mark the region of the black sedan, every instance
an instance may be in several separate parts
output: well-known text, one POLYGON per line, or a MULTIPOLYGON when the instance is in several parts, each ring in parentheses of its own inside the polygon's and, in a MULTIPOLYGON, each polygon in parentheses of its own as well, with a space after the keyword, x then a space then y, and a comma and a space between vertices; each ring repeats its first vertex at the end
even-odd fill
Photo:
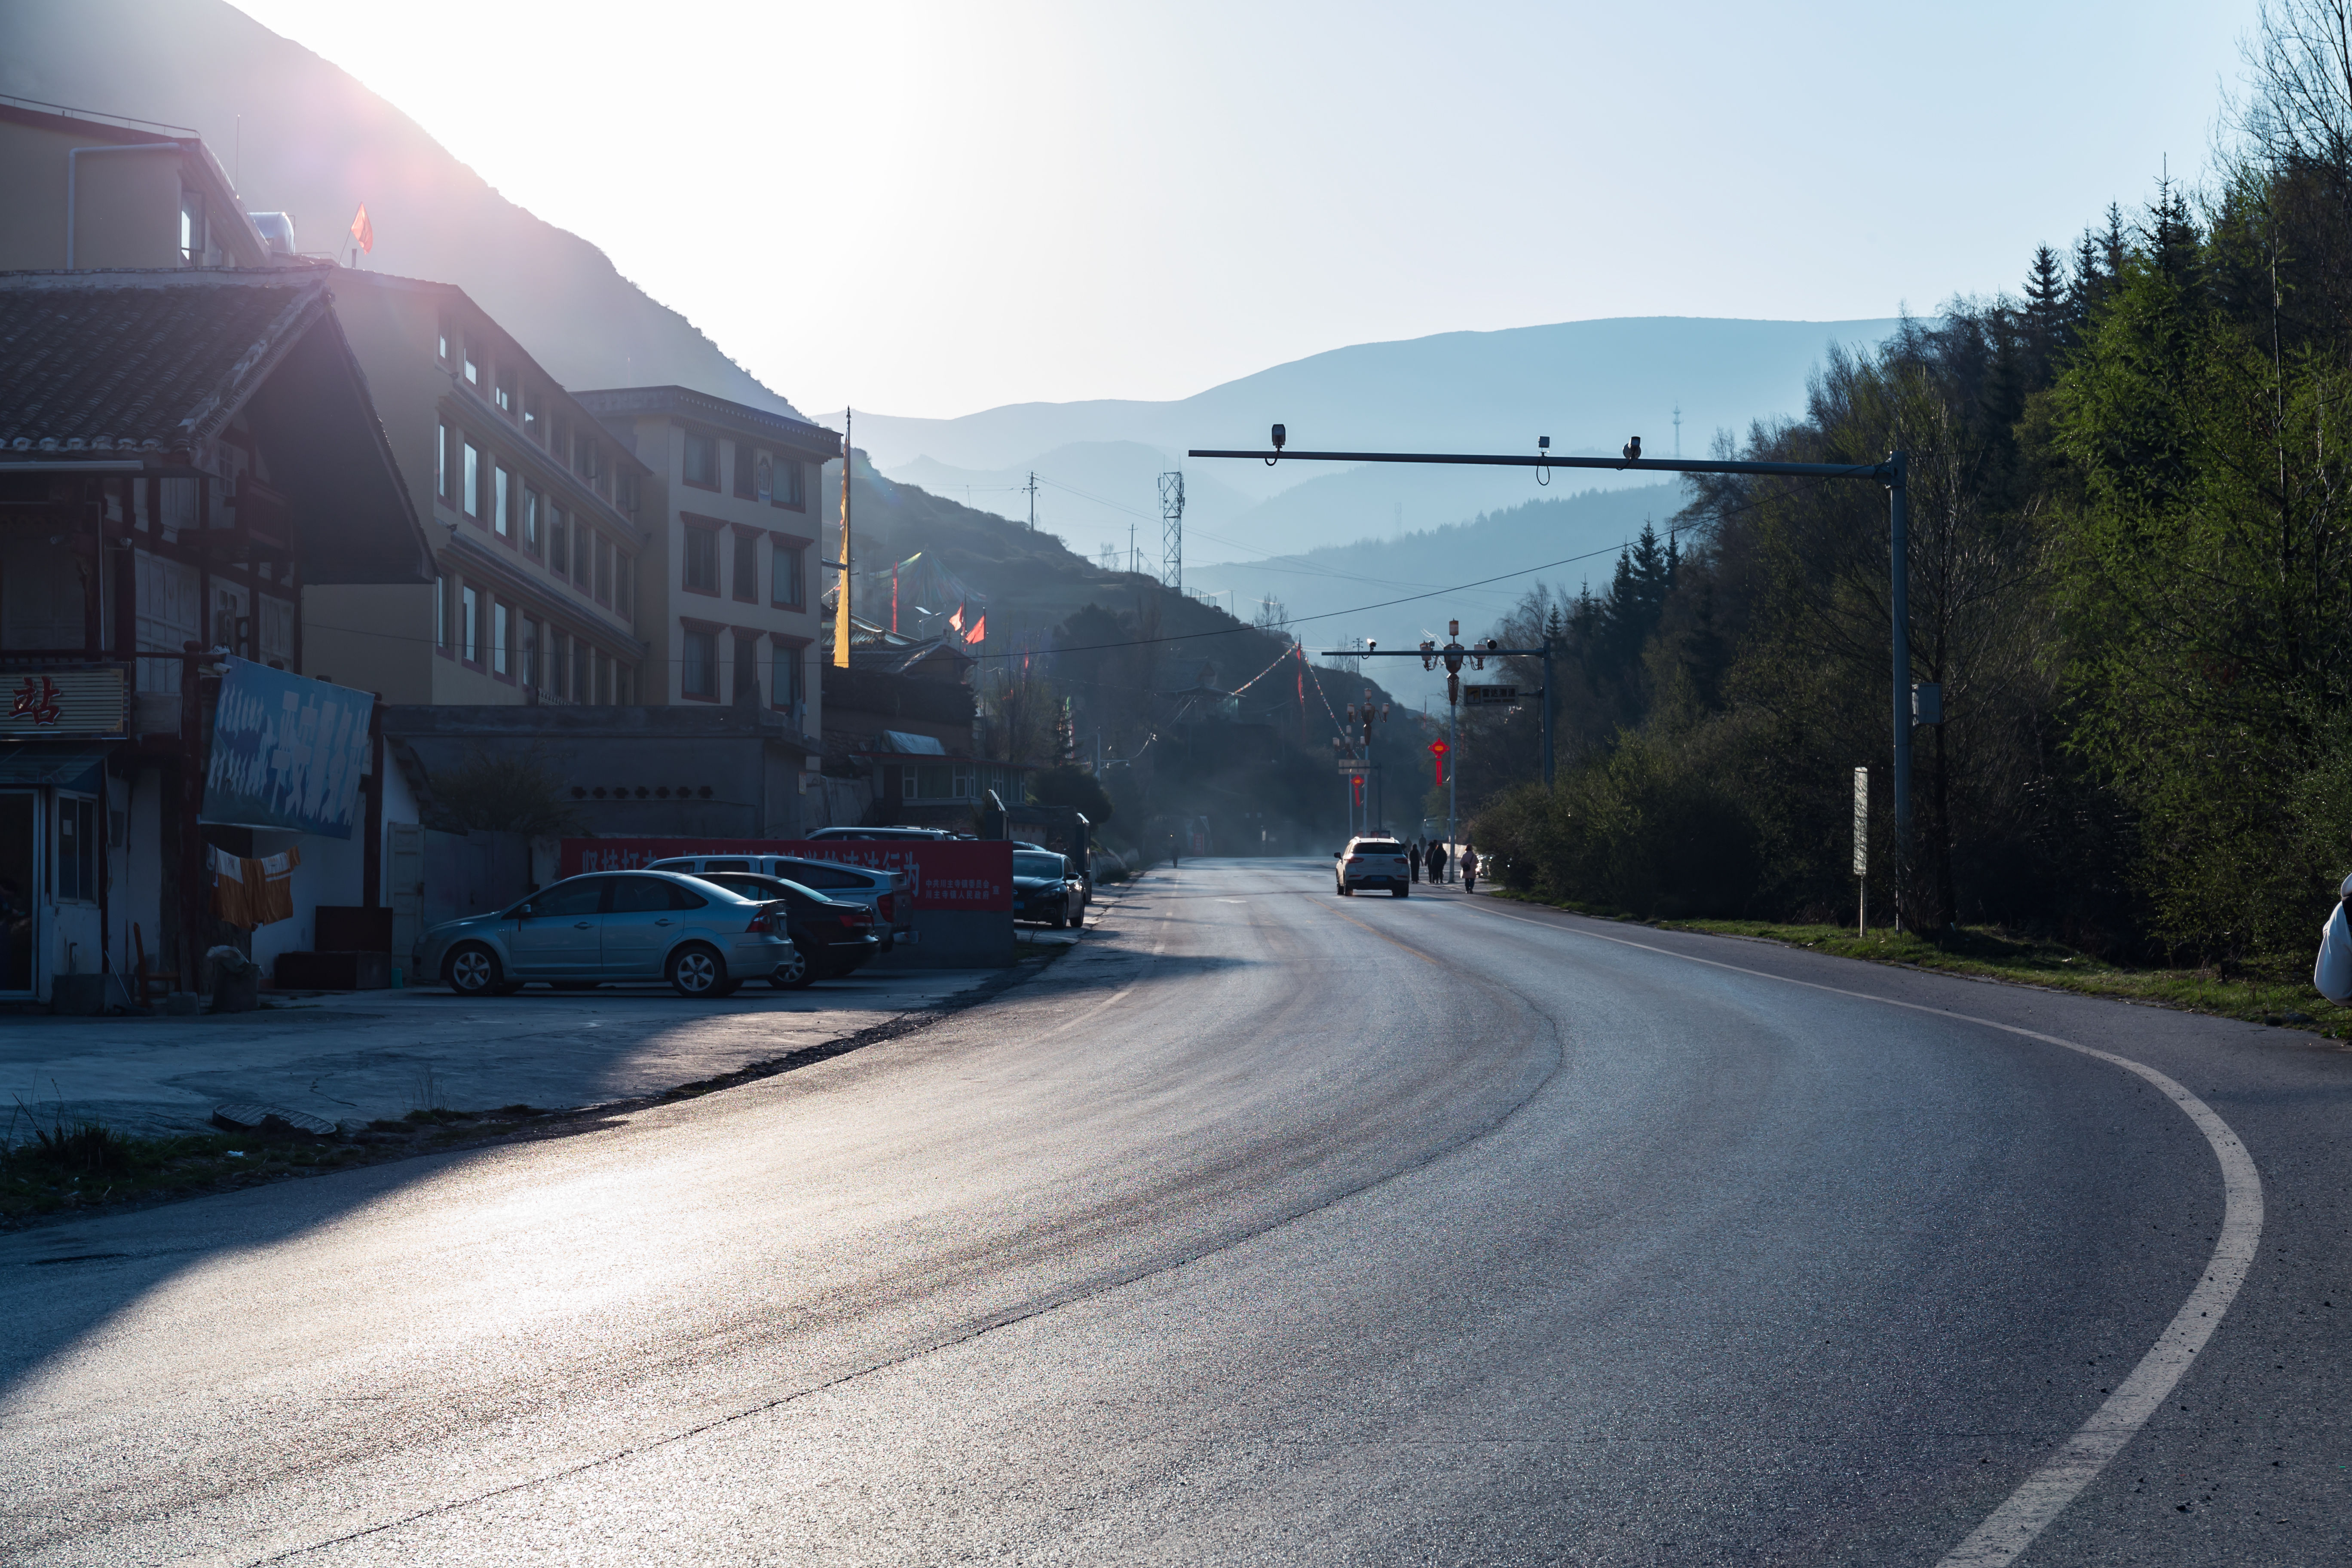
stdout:
POLYGON ((864 905, 828 899, 788 879, 745 873, 708 873, 698 878, 746 897, 783 902, 787 910, 787 930, 800 962, 787 961, 771 978, 772 984, 783 989, 800 989, 817 980, 845 976, 866 963, 881 950, 871 910, 864 905))
POLYGON ((1075 881, 1065 856, 1046 851, 1016 849, 1013 855, 1013 920, 1043 922, 1057 930, 1076 923, 1081 907, 1075 881))

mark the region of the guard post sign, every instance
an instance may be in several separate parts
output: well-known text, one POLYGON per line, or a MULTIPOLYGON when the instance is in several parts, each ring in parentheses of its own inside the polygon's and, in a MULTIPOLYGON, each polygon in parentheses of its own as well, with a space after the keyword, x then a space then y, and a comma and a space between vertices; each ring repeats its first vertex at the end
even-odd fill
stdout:
POLYGON ((1496 705, 1510 705, 1518 701, 1518 688, 1511 685, 1489 684, 1483 685, 1470 684, 1463 687, 1463 702, 1465 706, 1496 705))

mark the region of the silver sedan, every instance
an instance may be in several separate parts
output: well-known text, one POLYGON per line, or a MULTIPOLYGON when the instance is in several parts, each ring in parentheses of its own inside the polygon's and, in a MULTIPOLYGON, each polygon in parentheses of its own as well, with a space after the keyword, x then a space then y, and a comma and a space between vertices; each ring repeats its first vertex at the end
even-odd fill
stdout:
POLYGON ((682 994, 694 997, 730 995, 747 979, 770 977, 790 963, 795 951, 786 931, 784 909, 685 875, 648 871, 585 874, 551 884, 500 911, 438 924, 425 933, 413 957, 417 977, 436 976, 462 995, 506 994, 532 981, 582 990, 607 981, 666 980, 682 994))

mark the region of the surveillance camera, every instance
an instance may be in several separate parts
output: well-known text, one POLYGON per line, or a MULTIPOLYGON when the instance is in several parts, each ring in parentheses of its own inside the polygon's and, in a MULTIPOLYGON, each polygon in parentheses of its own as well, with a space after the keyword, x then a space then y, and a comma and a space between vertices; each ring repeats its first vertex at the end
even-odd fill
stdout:
POLYGON ((1368 639, 1366 645, 1366 652, 1372 652, 1377 650, 1377 643, 1375 639, 1368 639))
POLYGON ((1550 445, 1550 437, 1543 436, 1538 438, 1538 447, 1540 451, 1548 451, 1550 445))
POLYGON ((1286 439, 1286 429, 1285 425, 1277 423, 1272 426, 1271 434, 1272 446, 1278 451, 1285 446, 1286 439))

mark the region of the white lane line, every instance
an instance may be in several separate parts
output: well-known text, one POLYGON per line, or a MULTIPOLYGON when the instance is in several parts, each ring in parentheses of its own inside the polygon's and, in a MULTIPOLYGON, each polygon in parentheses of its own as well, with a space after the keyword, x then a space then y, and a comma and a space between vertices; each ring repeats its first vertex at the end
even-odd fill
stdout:
POLYGON ((2055 1046, 2116 1066, 2143 1079, 2179 1107, 2207 1140, 2221 1170, 2226 1206, 2215 1248, 2202 1278, 2151 1349, 2081 1428, 1937 1564, 1936 1568, 2002 1568, 2021 1555, 2077 1495, 2107 1466, 2168 1397, 2216 1330, 2241 1289, 2256 1252, 2265 1214, 2258 1169, 2239 1137, 2208 1104, 2166 1074, 2136 1060, 2047 1034, 1981 1017, 1746 968, 1556 922, 1533 920, 1472 904, 1481 913, 1784 984, 1965 1022, 2055 1046))

